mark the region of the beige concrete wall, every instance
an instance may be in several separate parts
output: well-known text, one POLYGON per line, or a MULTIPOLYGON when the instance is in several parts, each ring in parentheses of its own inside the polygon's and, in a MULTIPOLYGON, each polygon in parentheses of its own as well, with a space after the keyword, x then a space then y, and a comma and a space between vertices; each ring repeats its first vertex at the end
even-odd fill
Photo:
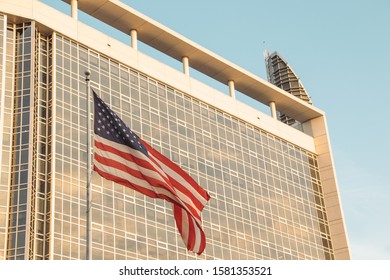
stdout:
POLYGON ((322 184, 322 188, 324 195, 324 200, 329 224, 329 228, 331 236, 335 259, 342 260, 351 258, 350 254, 346 228, 341 204, 334 165, 333 161, 331 148, 325 116, 323 116, 310 121, 316 152, 318 155, 318 159, 319 171, 322 184))

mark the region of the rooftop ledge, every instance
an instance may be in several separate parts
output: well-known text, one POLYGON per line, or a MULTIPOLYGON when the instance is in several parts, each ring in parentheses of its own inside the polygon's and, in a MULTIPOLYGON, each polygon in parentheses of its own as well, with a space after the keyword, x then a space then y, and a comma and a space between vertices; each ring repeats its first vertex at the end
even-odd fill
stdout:
MULTIPOLYGON (((137 30, 137 39, 177 60, 181 61, 183 57, 188 57, 191 68, 195 69, 200 72, 224 84, 228 84, 230 80, 234 81, 235 89, 248 96, 268 106, 271 102, 275 102, 277 110, 301 122, 305 122, 311 119, 324 115, 322 111, 310 105, 286 92, 259 77, 232 63, 168 28, 117 0, 78 0, 78 8, 88 14, 127 34, 132 30, 137 30)), ((71 0, 62 0, 70 5, 71 0)))
MULTIPOLYGON (((219 56, 155 21, 117 0, 61 0, 67 3, 76 2, 79 9, 96 18, 127 34, 132 30, 137 30, 137 39, 181 62, 183 57, 188 57, 190 66, 202 73, 224 84, 228 84, 230 89, 230 81, 233 81, 233 89, 237 90, 242 93, 266 105, 272 104, 271 109, 276 105, 276 110, 281 112, 286 115, 303 123, 321 116, 325 116, 324 112, 277 87, 257 76, 219 56)), ((9 0, 0 0, 3 2, 2 9, 7 10, 8 5, 20 7, 21 11, 20 15, 29 18, 33 18, 34 5, 38 4, 40 1, 30 0, 19 1, 9 0), (31 8, 27 7, 31 4, 31 8)))

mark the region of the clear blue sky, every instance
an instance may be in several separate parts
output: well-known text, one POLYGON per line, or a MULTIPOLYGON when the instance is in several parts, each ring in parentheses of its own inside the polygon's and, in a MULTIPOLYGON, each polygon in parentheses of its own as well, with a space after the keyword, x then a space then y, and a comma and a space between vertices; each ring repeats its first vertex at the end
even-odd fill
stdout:
MULTIPOLYGON (((390 0, 333 0, 323 1, 301 0, 292 1, 286 0, 267 1, 261 0, 202 0, 192 1, 172 0, 158 1, 136 0, 121 0, 126 4, 188 38, 260 77, 266 79, 263 51, 267 47, 271 52, 278 51, 289 63, 301 80, 312 99, 315 106, 326 112, 334 159, 351 251, 353 259, 390 259, 390 185, 388 176, 390 172, 390 130, 389 121, 390 101, 390 0)), ((123 36, 117 35, 120 40, 130 40, 123 36)), ((53 4, 54 0, 44 0, 44 2, 53 4)))

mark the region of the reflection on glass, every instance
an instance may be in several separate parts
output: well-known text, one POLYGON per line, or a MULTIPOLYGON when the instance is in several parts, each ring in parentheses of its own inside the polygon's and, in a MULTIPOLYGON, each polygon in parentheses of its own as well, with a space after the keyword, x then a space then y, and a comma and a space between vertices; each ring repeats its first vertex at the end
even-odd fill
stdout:
MULTIPOLYGON (((43 215, 39 227, 46 238, 49 228, 44 224, 52 220, 54 225, 52 254, 54 259, 82 259, 85 255, 85 217, 86 131, 86 100, 83 81, 84 69, 92 69, 92 87, 98 89, 103 99, 144 139, 181 166, 211 194, 212 199, 203 212, 203 226, 208 240, 205 252, 200 257, 186 251, 176 229, 170 204, 148 198, 92 174, 92 255, 94 259, 314 259, 334 258, 324 206, 316 156, 292 144, 176 90, 65 38, 57 34, 54 53, 57 63, 54 70, 56 95, 51 96, 44 81, 39 85, 47 91, 39 97, 46 99, 40 112, 44 115, 40 134, 47 133, 52 125, 55 141, 53 184, 50 177, 42 178, 50 183, 42 186, 42 196, 52 198, 54 207, 41 208, 43 215), (52 103, 55 115, 51 116, 46 106, 52 103)), ((30 163, 28 145, 22 149, 22 143, 26 143, 28 135, 21 127, 30 107, 23 105, 24 84, 29 86, 30 78, 22 76, 18 83, 20 90, 14 99, 20 103, 21 109, 14 117, 20 128, 14 136, 20 144, 15 150, 13 180, 20 186, 27 183, 22 167, 30 163)), ((29 225, 22 219, 15 218, 10 232, 17 232, 29 225)), ((15 201, 24 200, 27 188, 23 189, 13 188, 12 194, 15 201)), ((42 162, 48 157, 51 150, 41 145, 42 162)), ((17 255, 18 235, 9 235, 14 237, 12 254, 17 255)), ((51 134, 44 134, 39 140, 43 145, 51 141, 51 134)), ((44 257, 46 251, 45 242, 41 242, 40 256, 44 257)), ((15 209, 11 215, 22 215, 21 209, 15 209)), ((32 58, 21 54, 24 64, 32 58)), ((46 69, 41 77, 51 77, 46 69)), ((51 44, 46 42, 46 56, 51 44)), ((48 205, 48 200, 42 200, 48 205)))

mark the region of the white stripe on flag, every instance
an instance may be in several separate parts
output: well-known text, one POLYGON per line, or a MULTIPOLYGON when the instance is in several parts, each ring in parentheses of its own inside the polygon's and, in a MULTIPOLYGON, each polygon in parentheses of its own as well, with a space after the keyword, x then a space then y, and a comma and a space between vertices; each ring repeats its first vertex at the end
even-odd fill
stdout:
POLYGON ((154 192, 154 193, 164 195, 177 202, 177 203, 181 203, 178 200, 170 191, 163 188, 155 187, 151 185, 145 180, 137 178, 128 173, 115 168, 110 166, 104 165, 99 162, 95 161, 95 165, 98 169, 110 174, 111 174, 116 177, 121 178, 129 182, 130 183, 148 190, 154 192))
MULTIPOLYGON (((95 146, 95 153, 103 157, 108 159, 113 160, 126 166, 134 170, 138 170, 143 174, 150 177, 160 181, 165 184, 177 195, 178 199, 174 200, 179 202, 182 201, 196 213, 198 217, 195 217, 199 223, 200 222, 199 218, 201 212, 193 202, 190 197, 183 193, 178 189, 171 185, 168 177, 165 181, 160 172, 156 172, 147 168, 143 167, 116 154, 100 149, 95 146)), ((96 141, 100 142, 108 146, 114 147, 115 149, 119 150, 124 153, 129 153, 136 157, 146 161, 152 163, 149 158, 142 153, 138 151, 124 145, 119 144, 96 135, 96 141)), ((168 169, 173 176, 178 177, 179 175, 175 176, 176 172, 167 167, 162 162, 158 161, 160 165, 161 164, 168 169)), ((198 192, 191 190, 193 188, 188 184, 191 189, 188 190, 193 194, 198 192)), ((131 176, 135 181, 135 177, 131 176)), ((133 181, 129 179, 129 183, 133 181)), ((155 188, 150 188, 151 191, 155 188)), ((207 202, 206 200, 203 204, 207 202)), ((139 183, 133 182, 137 184, 139 183)))
POLYGON ((206 204, 207 202, 207 200, 202 196, 201 196, 197 190, 194 190, 193 186, 187 182, 184 178, 177 173, 168 166, 164 164, 164 163, 160 161, 152 155, 150 155, 154 157, 153 158, 161 167, 166 174, 171 177, 175 180, 181 185, 189 190, 202 205, 206 204))

